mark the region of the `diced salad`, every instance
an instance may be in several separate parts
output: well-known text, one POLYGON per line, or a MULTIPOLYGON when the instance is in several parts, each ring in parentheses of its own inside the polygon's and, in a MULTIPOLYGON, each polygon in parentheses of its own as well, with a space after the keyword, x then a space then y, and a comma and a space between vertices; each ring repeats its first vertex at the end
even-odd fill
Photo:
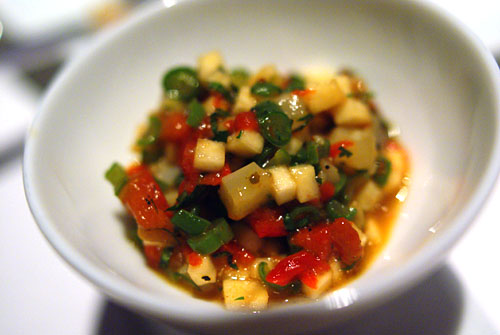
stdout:
POLYGON ((265 66, 253 74, 242 68, 228 70, 219 52, 210 52, 200 57, 196 68, 181 66, 168 70, 162 79, 163 95, 161 104, 150 116, 134 146, 140 156, 139 162, 126 167, 114 162, 105 175, 113 186, 115 194, 136 222, 131 235, 142 251, 149 266, 198 297, 223 302, 228 309, 262 310, 272 303, 316 298, 344 284, 361 273, 386 240, 400 204, 407 194, 409 164, 407 155, 380 114, 364 81, 351 71, 283 74, 273 65, 265 66))

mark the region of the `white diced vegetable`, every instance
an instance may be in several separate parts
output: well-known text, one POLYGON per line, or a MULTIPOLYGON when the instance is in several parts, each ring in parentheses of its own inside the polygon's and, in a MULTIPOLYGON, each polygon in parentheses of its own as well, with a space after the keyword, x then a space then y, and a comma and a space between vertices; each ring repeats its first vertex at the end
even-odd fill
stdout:
POLYGON ((289 143, 286 145, 284 149, 291 155, 295 155, 301 148, 303 144, 303 141, 297 137, 293 136, 292 136, 289 143))
POLYGON ((218 70, 207 76, 206 81, 209 82, 214 82, 219 83, 227 89, 230 88, 231 80, 229 74, 220 70, 218 70))
POLYGON ((308 297, 312 299, 314 299, 318 297, 324 292, 330 288, 332 283, 332 278, 333 276, 331 271, 327 271, 317 276, 317 281, 316 286, 315 288, 311 287, 304 283, 302 286, 302 292, 308 297))
POLYGON ((335 122, 337 126, 356 127, 363 127, 372 124, 372 115, 367 105, 361 101, 357 99, 351 98, 347 98, 345 102, 340 105, 332 110, 332 114, 335 122))
POLYGON ((187 272, 188 274, 196 285, 201 286, 212 283, 216 283, 217 275, 216 269, 212 261, 210 256, 200 256, 202 260, 201 264, 195 266, 188 264, 187 272))
POLYGON ((350 77, 346 75, 340 75, 334 78, 336 79, 338 85, 344 94, 350 94, 352 91, 352 82, 350 77))
POLYGON ((199 78, 203 81, 208 82, 209 76, 218 71, 222 67, 224 67, 224 61, 221 55, 218 51, 212 51, 203 55, 198 58, 198 72, 199 78))
POLYGON ((219 142, 206 139, 198 139, 197 144, 195 149, 194 160, 194 167, 199 170, 204 171, 213 172, 221 170, 223 168, 225 161, 225 147, 223 142, 219 142))
POLYGON ((226 150, 238 156, 248 158, 252 157, 262 152, 264 145, 264 139, 259 132, 254 131, 250 130, 243 130, 240 132, 236 132, 228 137, 227 141, 226 150))
POLYGON ((313 87, 311 92, 303 96, 303 100, 311 113, 316 114, 320 112, 328 110, 342 103, 345 99, 345 95, 339 87, 336 81, 333 80, 327 83, 321 83, 313 87))
POLYGON ((311 165, 304 164, 295 166, 289 168, 289 170, 294 179, 297 186, 297 199, 300 203, 304 203, 319 198, 320 194, 318 183, 316 181, 316 177, 314 167, 311 165))
POLYGON ((171 187, 164 192, 164 195, 166 199, 169 206, 173 206, 176 202, 179 194, 178 193, 178 188, 174 187, 171 187))
POLYGON ((231 310, 245 309, 260 310, 267 307, 269 297, 267 291, 264 286, 255 280, 239 280, 227 279, 223 281, 223 294, 226 307, 231 310))
POLYGON ((364 247, 366 245, 367 241, 368 240, 366 235, 363 232, 356 224, 352 224, 352 226, 356 232, 357 232, 362 246, 364 247))
POLYGON ((151 171, 155 178, 168 185, 172 185, 181 172, 180 168, 172 163, 167 158, 163 157, 156 162, 150 165, 151 171))
POLYGON ((362 169, 371 170, 374 166, 377 153, 374 129, 371 127, 361 129, 355 128, 337 127, 332 132, 330 136, 330 142, 333 144, 344 141, 348 141, 354 144, 345 148, 353 155, 340 157, 340 155, 335 158, 335 164, 345 163, 348 167, 359 170, 364 170, 362 169))
POLYGON ((316 86, 319 84, 328 83, 332 81, 335 77, 334 72, 335 74, 335 69, 328 67, 322 66, 319 66, 306 69, 304 76, 305 83, 307 88, 311 88, 316 86))
POLYGON ((251 77, 249 81, 249 86, 251 87, 252 86, 259 81, 262 81, 269 82, 278 86, 281 86, 283 79, 277 69, 276 66, 271 64, 272 65, 266 65, 261 68, 251 77))
POLYGON ((369 211, 375 208, 375 206, 381 199, 383 195, 382 189, 372 180, 368 180, 359 190, 355 195, 353 199, 358 205, 361 210, 365 211, 369 211))
POLYGON ((256 105, 257 101, 253 95, 251 94, 250 87, 248 86, 242 86, 239 90, 238 94, 236 98, 234 106, 232 110, 233 114, 237 114, 239 113, 248 111, 256 105))
POLYGON ((382 237, 382 233, 378 225, 376 220, 368 217, 365 224, 364 232, 368 240, 372 244, 379 244, 381 243, 383 239, 382 237))
POLYGON ((345 273, 342 269, 342 265, 340 261, 336 259, 331 260, 329 263, 331 270, 332 276, 332 280, 333 284, 340 283, 344 279, 345 275, 345 273))
POLYGON ((268 169, 268 170, 271 175, 272 185, 271 192, 277 204, 280 205, 295 199, 297 192, 297 185, 294 178, 291 174, 289 170, 286 166, 279 166, 268 169))
POLYGON ((241 168, 222 178, 219 194, 222 201, 227 209, 229 217, 234 220, 240 220, 255 210, 268 201, 271 190, 271 179, 270 174, 261 168, 254 162, 253 162, 241 168))

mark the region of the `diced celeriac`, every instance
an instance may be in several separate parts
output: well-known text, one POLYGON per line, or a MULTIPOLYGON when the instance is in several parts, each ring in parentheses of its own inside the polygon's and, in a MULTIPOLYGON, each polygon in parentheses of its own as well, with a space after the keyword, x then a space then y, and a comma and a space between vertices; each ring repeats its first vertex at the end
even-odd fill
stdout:
POLYGON ((172 185, 181 172, 180 168, 172 163, 167 159, 167 158, 163 157, 156 162, 150 165, 150 169, 155 178, 168 185, 172 185))
POLYGON ((331 287, 332 281, 333 276, 331 271, 327 271, 317 276, 316 288, 311 287, 306 284, 302 284, 302 292, 308 297, 312 299, 315 299, 320 296, 320 295, 331 287))
POLYGON ((240 132, 236 132, 231 135, 227 139, 226 150, 236 155, 241 157, 248 158, 252 157, 262 152, 264 145, 264 139, 259 132, 254 131, 250 130, 243 130, 240 132))
POLYGON ((352 224, 352 226, 356 232, 357 232, 360 239, 361 245, 364 247, 366 245, 367 241, 367 237, 363 232, 356 224, 352 224))
POLYGON ((330 67, 322 66, 318 66, 314 67, 307 68, 304 75, 305 84, 307 88, 311 88, 323 83, 328 83, 332 81, 335 77, 335 69, 330 67))
POLYGON ((379 228, 376 220, 372 218, 368 217, 367 217, 365 225, 364 232, 367 238, 370 243, 375 244, 380 244, 382 241, 382 233, 379 228))
POLYGON ((226 307, 230 310, 246 309, 259 310, 266 308, 268 303, 269 296, 267 291, 264 286, 255 280, 241 280, 225 279, 222 284, 224 300, 226 307))
POLYGON ((222 55, 217 51, 212 51, 202 55, 198 59, 198 75, 201 80, 207 82, 209 78, 209 76, 220 70, 219 69, 224 67, 224 61, 222 55))
POLYGON ((375 206, 381 199, 383 195, 383 191, 374 181, 370 179, 364 184, 354 196, 353 200, 357 203, 359 208, 364 211, 369 211, 375 208, 375 206))
POLYGON ((222 169, 225 163, 225 147, 223 142, 219 142, 206 139, 198 139, 197 144, 195 148, 194 159, 194 167, 199 170, 204 171, 210 172, 214 172, 218 171, 222 169))
POLYGON ((292 136, 289 142, 284 148, 290 155, 295 155, 301 148, 303 144, 303 141, 297 137, 293 136, 292 136))
POLYGON ((337 127, 331 132, 330 141, 333 144, 344 141, 348 141, 354 144, 345 148, 347 150, 353 155, 340 157, 340 155, 335 158, 336 165, 342 163, 351 168, 359 170, 367 169, 368 170, 373 169, 377 153, 376 146, 376 142, 374 130, 372 127, 368 127, 361 129, 355 128, 337 127))
POLYGON ((297 192, 297 185, 294 178, 291 174, 289 170, 286 166, 279 166, 268 169, 268 171, 271 175, 271 179, 272 183, 271 192, 277 204, 280 205, 295 199, 297 192))
POLYGON ((256 105, 257 101, 251 94, 250 87, 248 86, 242 86, 239 90, 238 94, 235 101, 232 111, 233 114, 237 114, 243 112, 249 111, 250 109, 256 105))
POLYGON ((340 126, 353 127, 363 127, 372 124, 372 115, 367 105, 361 101, 357 99, 351 98, 347 98, 344 102, 332 110, 332 115, 336 125, 340 126))
POLYGON ((164 195, 166 199, 169 206, 173 206, 176 202, 178 197, 178 188, 174 187, 171 187, 164 192, 164 195))
POLYGON ((262 81, 269 82, 275 85, 280 86, 281 86, 283 79, 277 69, 276 66, 271 64, 272 65, 266 65, 261 68, 251 77, 249 81, 249 86, 251 87, 252 86, 259 81, 262 81))
POLYGON ((227 210, 229 218, 236 220, 240 220, 255 210, 268 201, 271 190, 271 179, 270 174, 261 168, 254 162, 253 162, 241 168, 222 178, 219 194, 221 199, 227 210))
POLYGON ((343 92, 346 95, 351 93, 352 91, 352 82, 350 77, 346 75, 338 75, 340 76, 336 76, 335 79, 340 88, 343 92))
POLYGON ((202 260, 200 265, 194 265, 188 264, 187 272, 190 277, 196 285, 201 286, 212 283, 216 283, 217 275, 216 269, 212 261, 210 256, 200 256, 202 260))
POLYGON ((300 203, 304 203, 319 198, 320 193, 318 184, 316 181, 316 177, 314 167, 311 165, 305 164, 293 166, 288 169, 293 177, 297 187, 297 199, 300 203))
POLYGON ((356 201, 352 201, 349 206, 355 208, 356 210, 356 214, 353 220, 352 220, 357 227, 361 229, 364 229, 365 225, 365 215, 364 211, 360 208, 356 201))
POLYGON ((342 269, 342 265, 340 261, 336 259, 332 259, 329 263, 331 270, 332 276, 332 280, 333 284, 339 283, 343 280, 345 276, 345 272, 342 269))
POLYGON ((312 91, 304 96, 303 99, 310 112, 313 114, 316 114, 330 109, 342 103, 345 99, 345 95, 339 87, 335 80, 331 80, 330 82, 326 83, 322 83, 318 84, 311 88, 312 91))
POLYGON ((231 80, 229 74, 220 70, 218 70, 207 76, 206 81, 210 83, 211 82, 219 83, 227 89, 230 88, 231 82, 231 80))

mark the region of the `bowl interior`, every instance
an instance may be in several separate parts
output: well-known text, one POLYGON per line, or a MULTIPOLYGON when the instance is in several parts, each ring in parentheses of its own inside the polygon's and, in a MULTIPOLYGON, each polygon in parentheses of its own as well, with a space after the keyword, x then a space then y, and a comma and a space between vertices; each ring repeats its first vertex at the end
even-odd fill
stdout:
MULTIPOLYGON (((146 267, 141 256, 125 238, 121 215, 124 211, 102 175, 113 161, 130 162, 133 158, 130 148, 137 126, 158 103, 161 95, 160 81, 165 69, 178 64, 194 64, 198 55, 214 49, 220 50, 230 66, 243 65, 255 70, 266 63, 274 63, 283 71, 321 65, 353 68, 368 82, 384 115, 401 129, 401 141, 409 151, 412 164, 410 192, 389 244, 369 271, 349 286, 357 292, 354 300, 364 298, 376 286, 387 293, 389 280, 398 278, 410 281, 424 271, 418 265, 433 264, 439 250, 443 251, 463 231, 487 193, 486 178, 492 183, 498 162, 491 162, 498 157, 497 126, 498 101, 495 97, 495 85, 482 49, 476 42, 451 20, 442 17, 439 11, 414 2, 380 1, 362 3, 347 1, 270 2, 218 1, 185 1, 168 8, 153 7, 121 28, 100 38, 91 49, 70 65, 49 92, 28 136, 25 164, 26 187, 31 207, 44 233, 69 262, 113 296, 159 314, 175 307, 172 318, 194 310, 207 312, 209 316, 226 313, 222 307, 190 298, 184 293, 168 285, 146 267)), ((344 306, 333 299, 325 299, 315 305, 337 308, 344 306)))

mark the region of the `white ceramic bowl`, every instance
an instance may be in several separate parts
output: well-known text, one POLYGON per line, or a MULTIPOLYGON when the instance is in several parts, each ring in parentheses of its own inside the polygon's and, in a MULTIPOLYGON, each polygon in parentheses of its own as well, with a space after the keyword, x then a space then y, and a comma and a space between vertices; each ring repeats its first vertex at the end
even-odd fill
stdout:
POLYGON ((484 202, 496 178, 500 163, 499 137, 500 89, 498 67, 484 46, 456 20, 429 4, 410 1, 253 1, 213 0, 215 1, 165 1, 147 8, 124 24, 101 37, 62 72, 47 94, 27 138, 24 166, 25 187, 31 210, 42 231, 64 259, 111 297, 138 310, 157 316, 174 325, 199 331, 253 333, 259 330, 294 332, 310 330, 343 320, 379 303, 413 284, 436 266, 465 230, 484 202), (118 215, 122 210, 103 174, 112 161, 130 162, 132 155, 129 150, 137 126, 158 103, 161 95, 160 80, 166 68, 179 64, 195 64, 197 55, 219 48, 230 65, 245 65, 255 69, 260 65, 274 62, 281 70, 298 69, 312 65, 350 66, 356 69, 376 93, 377 101, 387 117, 400 127, 402 141, 410 152, 412 164, 412 182, 410 193, 389 243, 373 266, 356 281, 316 302, 284 306, 256 314, 229 312, 220 305, 195 299, 167 284, 146 267, 141 256, 126 239, 118 215))

